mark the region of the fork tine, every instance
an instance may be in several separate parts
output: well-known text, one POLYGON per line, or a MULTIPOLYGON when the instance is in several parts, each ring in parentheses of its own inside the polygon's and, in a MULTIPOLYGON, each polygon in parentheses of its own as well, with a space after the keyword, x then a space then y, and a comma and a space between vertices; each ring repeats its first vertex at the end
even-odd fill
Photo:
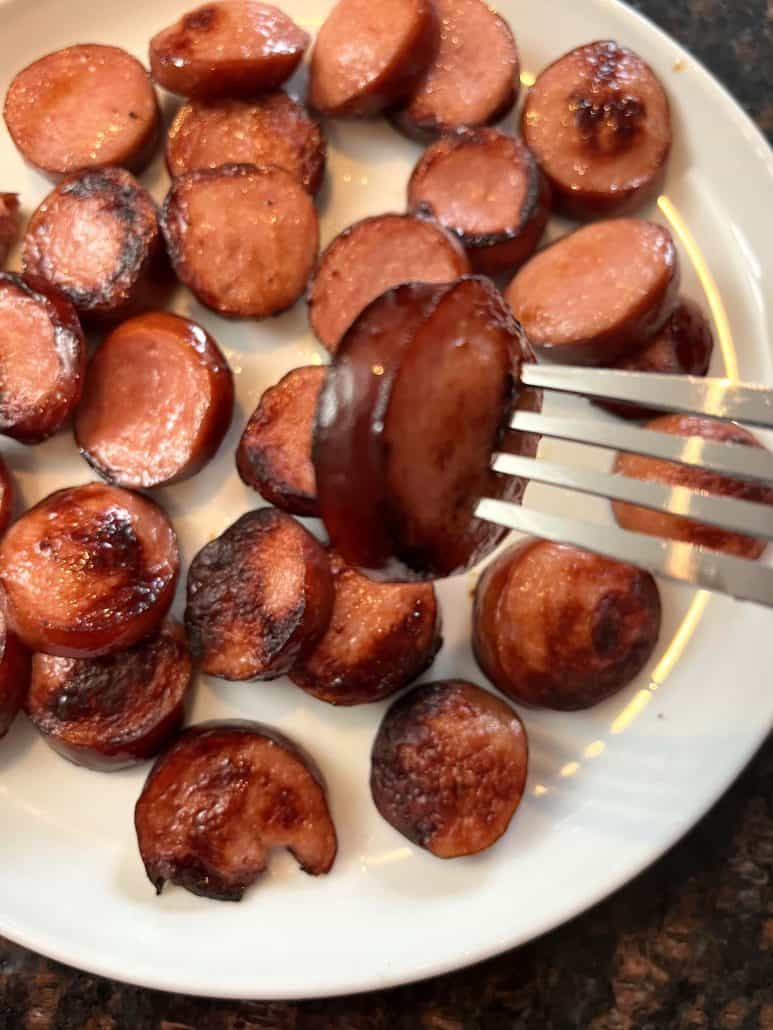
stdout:
POLYGON ((586 419, 547 416, 519 410, 511 421, 511 429, 525 432, 668 460, 683 465, 706 469, 744 480, 773 482, 773 454, 766 450, 734 444, 712 442, 701 437, 684 437, 653 430, 586 419))
POLYGON ((614 526, 578 521, 487 498, 479 502, 476 513, 479 518, 516 530, 556 542, 569 544, 644 568, 662 577, 773 607, 773 570, 757 563, 685 544, 630 532, 614 526))
POLYGON ((773 391, 764 387, 732 382, 726 379, 704 378, 555 365, 530 364, 523 365, 520 378, 525 385, 607 399, 630 402, 659 410, 701 415, 726 420, 735 420, 762 428, 773 428, 773 391))
POLYGON ((773 540, 773 509, 768 505, 698 493, 683 487, 672 487, 650 481, 645 481, 584 468, 573 468, 537 458, 501 453, 494 456, 492 467, 497 472, 572 490, 625 502, 679 516, 683 516, 733 532, 773 540))

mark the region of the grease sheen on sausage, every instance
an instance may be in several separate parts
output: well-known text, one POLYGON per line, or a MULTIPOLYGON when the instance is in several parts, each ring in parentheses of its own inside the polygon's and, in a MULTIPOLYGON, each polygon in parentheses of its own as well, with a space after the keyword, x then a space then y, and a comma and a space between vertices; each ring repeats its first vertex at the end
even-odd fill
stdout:
POLYGON ((20 207, 17 193, 0 193, 0 268, 4 265, 11 250, 17 241, 20 234, 21 223, 20 207))
POLYGON ((96 482, 54 492, 25 513, 0 541, 0 575, 8 596, 10 625, 30 650, 68 657, 90 657, 121 650, 152 634, 160 624, 173 599, 179 567, 179 557, 175 532, 161 507, 144 497, 96 482))
POLYGON ((285 846, 307 874, 318 876, 330 871, 337 852, 336 832, 328 806, 324 782, 313 761, 283 735, 258 723, 233 721, 191 727, 155 762, 135 808, 135 825, 140 853, 148 876, 158 894, 169 881, 199 895, 220 900, 240 901, 246 889, 265 871, 271 849, 285 846))
POLYGON ((28 651, 8 625, 6 609, 6 598, 0 590, 0 738, 4 737, 10 728, 16 716, 21 709, 29 686, 30 672, 30 655, 28 651))
POLYGON ((371 762, 371 792, 376 806, 383 818, 405 837, 443 859, 474 855, 493 845, 505 833, 522 797, 527 776, 528 750, 526 731, 517 714, 504 702, 479 687, 461 680, 418 686, 397 700, 386 713, 374 743, 371 762))

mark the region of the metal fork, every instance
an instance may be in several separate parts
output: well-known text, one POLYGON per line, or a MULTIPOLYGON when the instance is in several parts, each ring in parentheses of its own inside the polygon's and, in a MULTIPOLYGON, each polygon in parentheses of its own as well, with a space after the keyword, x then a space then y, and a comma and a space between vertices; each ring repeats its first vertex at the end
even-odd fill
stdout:
MULTIPOLYGON (((611 526, 578 521, 485 497, 479 503, 476 514, 482 519, 553 541, 570 544, 642 567, 659 576, 773 607, 773 567, 687 544, 648 536, 611 526)), ((521 372, 524 385, 560 392, 639 404, 653 409, 737 421, 755 427, 773 429, 773 389, 724 380, 548 365, 526 365, 521 372)), ((728 530, 773 541, 773 508, 743 500, 719 497, 587 469, 578 469, 534 458, 497 453, 491 466, 498 472, 690 518, 728 530)), ((773 484, 773 454, 765 450, 668 434, 636 427, 580 418, 517 412, 510 425, 513 430, 644 455, 713 471, 744 480, 773 484)))

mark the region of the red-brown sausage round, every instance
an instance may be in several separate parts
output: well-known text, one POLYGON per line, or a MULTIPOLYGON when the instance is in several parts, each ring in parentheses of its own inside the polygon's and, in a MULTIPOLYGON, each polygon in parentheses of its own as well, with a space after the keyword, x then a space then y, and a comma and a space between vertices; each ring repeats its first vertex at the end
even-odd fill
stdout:
POLYGON ((18 194, 12 193, 0 193, 0 268, 5 263, 11 250, 17 241, 20 234, 21 224, 20 208, 18 194))
POLYGON ((0 456, 0 537, 4 533, 10 523, 12 517, 15 500, 15 489, 11 475, 5 461, 0 456))
POLYGON ((29 685, 30 675, 30 655, 28 651, 8 625, 5 596, 0 590, 0 738, 5 736, 23 705, 29 685))

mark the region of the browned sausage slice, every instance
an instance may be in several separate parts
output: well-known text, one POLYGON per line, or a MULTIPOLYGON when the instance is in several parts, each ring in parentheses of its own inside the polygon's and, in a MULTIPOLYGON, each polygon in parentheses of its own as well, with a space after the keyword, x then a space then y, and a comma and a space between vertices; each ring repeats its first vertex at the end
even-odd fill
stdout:
POLYGON ((549 215, 549 190, 531 154, 519 140, 493 129, 461 130, 445 137, 427 149, 413 170, 408 187, 408 207, 411 212, 434 219, 459 238, 475 271, 490 275, 518 266, 531 255, 543 234, 549 215))
MULTIPOLYGON (((621 502, 613 502, 612 507, 617 522, 625 529, 684 542, 749 559, 760 558, 767 542, 699 523, 694 520, 649 510, 621 502)), ((773 505, 773 488, 728 478, 697 468, 681 466, 667 461, 631 454, 618 454, 614 472, 635 478, 708 494, 723 495, 757 503, 773 505)), ((647 429, 683 436, 693 436, 717 442, 756 447, 763 447, 758 439, 741 426, 696 416, 665 415, 648 422, 647 429)))
POLYGON ((439 43, 439 22, 432 0, 383 0, 376 4, 368 0, 339 0, 319 30, 312 53, 309 86, 309 103, 318 110, 332 117, 369 116, 406 101, 435 57, 439 43))
POLYGON ((295 176, 310 193, 317 193, 323 181, 326 156, 326 143, 320 127, 301 105, 282 92, 278 91, 250 99, 226 98, 208 101, 189 101, 180 108, 169 130, 166 147, 166 161, 170 174, 174 177, 204 168, 214 168, 227 163, 271 164, 282 168, 295 176))
POLYGON ((7 620, 5 596, 0 593, 0 738, 4 737, 22 707, 28 690, 30 677, 30 654, 10 628, 7 620))
POLYGON ((505 116, 515 103, 519 89, 520 62, 515 40, 508 24, 483 0, 433 0, 442 25, 439 50, 406 106, 394 115, 395 126, 415 138, 430 138, 464 127, 475 127, 490 124, 505 116))
POLYGON ((620 219, 592 224, 565 236, 532 258, 517 274, 504 294, 539 358, 572 364, 609 364, 636 351, 660 329, 672 313, 678 300, 679 268, 677 251, 669 230, 650 222, 637 219, 620 219))
POLYGON ((39 276, 52 283, 68 296, 82 317, 102 321, 115 321, 153 305, 162 291, 159 273, 163 252, 155 205, 150 195, 128 171, 117 168, 78 172, 62 181, 33 214, 24 237, 22 259, 24 273, 39 276))
POLYGON ((9 470, 4 460, 0 456, 0 536, 4 533, 10 523, 12 517, 15 500, 15 487, 9 470))
POLYGON ((303 294, 318 251, 318 224, 316 211, 308 193, 293 175, 279 168, 244 165, 229 165, 185 174, 174 181, 163 206, 162 225, 172 263, 180 280, 191 289, 201 303, 227 316, 261 318, 280 313, 291 305, 303 294))
POLYGON ((661 622, 661 604, 657 585, 650 573, 579 549, 542 541, 527 540, 505 551, 486 569, 477 586, 473 618, 473 646, 481 669, 502 692, 524 704, 564 711, 588 708, 610 696, 632 681, 647 663, 657 643, 661 622))
POLYGON ((54 434, 69 416, 81 397, 86 363, 86 345, 77 314, 69 300, 49 283, 34 277, 23 277, 9 273, 0 274, 0 432, 26 443, 38 443, 54 434))
POLYGON ((312 535, 292 517, 272 508, 264 508, 244 515, 196 555, 189 569, 185 618, 192 651, 206 674, 232 680, 269 679, 282 675, 312 650, 327 628, 333 605, 333 586, 327 553, 312 535))
POLYGON ((335 597, 331 621, 326 633, 308 657, 292 669, 289 677, 299 686, 319 699, 335 705, 352 705, 372 703, 384 699, 410 683, 429 668, 442 644, 440 610, 432 584, 377 583, 365 577, 349 566, 337 554, 331 554, 331 565, 335 588, 335 597))
MULTIPOLYGON (((401 286, 372 302, 350 329, 328 374, 318 407, 314 459, 321 512, 333 545, 349 563, 366 569, 376 578, 422 578, 454 575, 480 560, 503 536, 502 530, 473 516, 479 499, 485 496, 519 500, 525 486, 519 479, 494 475, 489 468, 492 453, 500 445, 514 407, 539 408, 540 397, 518 387, 522 362, 532 358, 528 345, 497 291, 487 279, 469 277, 444 287, 419 284, 401 286)), ((516 453, 534 454, 535 437, 514 437, 509 444, 516 453)))
POLYGON ((55 492, 29 510, 8 531, 0 544, 0 575, 9 598, 9 624, 31 650, 68 657, 92 657, 125 649, 156 631, 173 599, 180 562, 175 533, 164 511, 148 498, 99 483, 91 483, 55 492))
POLYGON ((199 895, 220 900, 240 901, 246 889, 265 871, 271 849, 285 846, 307 874, 314 876, 330 872, 337 852, 336 832, 328 806, 324 781, 313 760, 279 732, 254 722, 234 721, 191 726, 154 764, 135 808, 135 824, 140 852, 148 877, 159 894, 168 881, 199 895))
POLYGON ((255 411, 249 420, 239 443, 236 456, 237 467, 242 480, 279 508, 297 515, 313 516, 318 514, 315 477, 311 456, 313 431, 319 392, 325 379, 326 369, 320 366, 307 366, 290 371, 274 386, 265 391, 255 411))
POLYGON ((52 748, 68 760, 91 769, 109 771, 127 767, 154 756, 178 730, 183 721, 185 702, 192 678, 192 664, 182 626, 168 619, 158 635, 127 650, 98 658, 78 659, 38 654, 33 657, 31 681, 26 703, 27 714, 52 748))
POLYGON ((56 178, 81 170, 117 165, 141 172, 152 156, 160 131, 160 113, 157 100, 149 75, 138 60, 120 48, 97 44, 71 46, 40 58, 15 76, 5 99, 4 118, 14 142, 27 161, 51 177, 56 178))
POLYGON ((462 681, 450 681, 418 686, 396 701, 385 715, 374 743, 371 764, 371 792, 378 811, 398 832, 437 857, 446 859, 476 854, 493 845, 505 833, 522 798, 527 775, 528 747, 526 732, 520 718, 507 704, 475 685, 462 681))
MULTIPOLYGON (((699 306, 688 298, 682 297, 672 315, 658 333, 638 351, 616 363, 614 367, 624 371, 636 371, 660 374, 684 374, 694 376, 705 376, 708 371, 714 344, 714 340, 710 322, 699 306)), ((643 407, 608 401, 595 401, 597 405, 625 418, 632 419, 654 418, 658 412, 643 407)))
POLYGON ((329 244, 321 256, 308 296, 310 323, 319 340, 334 354, 343 335, 358 315, 371 301, 390 288, 411 281, 442 283, 452 281, 470 270, 463 249, 455 238, 435 224, 409 215, 387 214, 364 219, 346 229, 329 244))
POLYGON ((183 16, 174 24, 156 34, 150 42, 150 64, 153 77, 158 84, 175 93, 198 98, 228 95, 242 95, 275 88, 291 76, 300 62, 309 43, 309 36, 276 6, 252 0, 219 0, 196 8, 183 16))
POLYGON ((196 323, 172 313, 152 312, 120 324, 99 347, 89 365, 83 398, 75 419, 76 440, 85 459, 110 483, 128 488, 143 489, 185 479, 195 474, 213 457, 230 425, 234 400, 233 377, 227 361, 213 338, 196 323))
POLYGON ((655 195, 660 186, 671 147, 672 133, 668 100, 662 86, 652 70, 637 54, 610 41, 599 41, 575 49, 544 70, 529 93, 523 112, 523 136, 552 185, 557 205, 563 214, 580 219, 628 212, 644 204, 655 195))
POLYGON ((17 241, 20 234, 21 224, 20 208, 18 194, 12 193, 0 193, 0 267, 5 263, 11 250, 17 241))

